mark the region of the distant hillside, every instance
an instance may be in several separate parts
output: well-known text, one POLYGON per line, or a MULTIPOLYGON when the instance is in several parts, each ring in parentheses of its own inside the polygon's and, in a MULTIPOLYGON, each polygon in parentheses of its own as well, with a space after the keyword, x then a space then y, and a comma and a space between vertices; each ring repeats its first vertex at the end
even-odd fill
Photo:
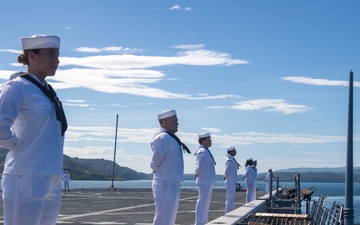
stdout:
MULTIPOLYGON (((341 183, 345 182, 345 173, 344 171, 340 172, 330 172, 326 171, 316 172, 284 172, 274 171, 273 174, 274 177, 279 177, 280 181, 287 181, 294 177, 295 175, 300 174, 300 180, 303 182, 326 182, 341 183)), ((360 183, 360 168, 354 168, 353 173, 353 178, 354 183, 360 183)), ((265 179, 266 173, 259 173, 257 179, 260 180, 264 181, 265 179)))
MULTIPOLYGON (((68 171, 71 175, 71 179, 76 180, 112 180, 113 161, 102 159, 88 159, 72 158, 64 154, 64 171, 68 171)), ((151 174, 140 173, 134 170, 127 167, 122 167, 115 163, 114 176, 114 180, 136 180, 153 179, 151 174)), ((5 158, 8 150, 0 148, 0 170, 2 174, 2 170, 3 172, 5 158)))
MULTIPOLYGON (((328 167, 317 168, 311 167, 300 167, 302 168, 297 168, 283 169, 276 172, 298 172, 302 173, 307 172, 344 172, 346 169, 346 167, 336 167, 332 168, 328 167)), ((360 167, 354 167, 354 170, 359 170, 360 168, 360 167)))
MULTIPOLYGON (((68 171, 70 173, 73 180, 112 180, 112 175, 113 161, 102 159, 90 159, 72 158, 64 154, 64 171, 68 171)), ((306 182, 345 182, 345 168, 295 168, 293 169, 289 169, 273 172, 274 176, 281 178, 281 181, 286 181, 300 173, 301 181, 306 182)), ((145 180, 152 179, 152 174, 141 173, 127 167, 123 167, 115 164, 114 180, 145 180)), ((0 148, 0 170, 2 173, 4 166, 4 161, 8 150, 0 148)), ((360 183, 360 167, 354 167, 354 183, 360 183)), ((258 173, 258 181, 264 181, 266 173, 258 173)), ((194 180, 194 174, 185 174, 185 180, 194 180)), ((223 175, 217 175, 217 180, 223 180, 223 175)), ((242 175, 238 175, 238 179, 243 181, 242 175)))

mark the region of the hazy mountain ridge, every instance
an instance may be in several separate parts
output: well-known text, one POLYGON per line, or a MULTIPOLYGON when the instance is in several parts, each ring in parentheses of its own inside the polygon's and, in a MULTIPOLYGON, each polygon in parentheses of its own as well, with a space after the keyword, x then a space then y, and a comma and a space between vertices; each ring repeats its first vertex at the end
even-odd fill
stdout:
MULTIPOLYGON (((278 170, 275 172, 301 172, 299 173, 308 172, 345 172, 346 168, 345 166, 343 167, 323 167, 321 168, 309 167, 291 168, 278 170)), ((360 169, 360 167, 354 167, 354 171, 360 169)))
MULTIPOLYGON (((113 161, 102 159, 83 159, 76 157, 72 158, 64 154, 64 171, 68 171, 70 173, 73 180, 112 180, 113 172, 113 165, 114 167, 114 180, 145 180, 152 179, 152 174, 138 172, 130 168, 120 166, 116 162, 114 166, 113 161)), ((331 168, 307 168, 294 168, 278 170, 273 172, 274 177, 279 177, 281 181, 285 181, 289 180, 296 175, 300 173, 301 181, 306 182, 345 182, 345 167, 331 168)), ((5 158, 8 150, 0 148, 0 170, 3 171, 5 158)), ((360 167, 354 167, 354 182, 360 183, 360 167)), ((266 173, 258 173, 258 181, 264 181, 266 173)), ((194 174, 185 174, 185 180, 194 180, 194 174)), ((219 174, 217 176, 217 180, 223 180, 223 175, 219 174)), ((243 179, 242 175, 239 171, 238 180, 242 181, 243 179)))

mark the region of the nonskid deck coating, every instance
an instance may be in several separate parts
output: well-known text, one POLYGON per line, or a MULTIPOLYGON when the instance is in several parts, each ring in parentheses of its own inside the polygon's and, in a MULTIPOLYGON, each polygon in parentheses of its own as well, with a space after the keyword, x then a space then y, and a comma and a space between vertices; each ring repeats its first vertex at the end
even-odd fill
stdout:
MULTIPOLYGON (((74 190, 67 192, 63 192, 62 203, 57 225, 139 225, 152 224, 154 211, 154 201, 151 189, 128 189, 126 190, 74 190)), ((195 190, 182 190, 180 196, 180 201, 177 215, 176 224, 183 225, 187 225, 194 224, 195 220, 195 208, 198 192, 195 190)), ((226 189, 214 189, 209 212, 209 221, 221 216, 224 214, 226 189)), ((235 207, 239 207, 245 204, 245 192, 236 192, 235 199, 235 207)), ((0 208, 0 222, 3 222, 3 212, 1 203, 0 208)), ((264 192, 257 192, 258 197, 264 195, 264 192)))

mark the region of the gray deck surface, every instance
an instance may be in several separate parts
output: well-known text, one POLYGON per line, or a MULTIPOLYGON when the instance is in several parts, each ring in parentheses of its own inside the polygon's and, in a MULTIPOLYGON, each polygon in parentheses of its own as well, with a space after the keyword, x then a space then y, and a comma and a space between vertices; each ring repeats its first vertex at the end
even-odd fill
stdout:
MULTIPOLYGON (((126 225, 135 224, 139 225, 152 224, 154 209, 154 202, 151 189, 145 189, 143 190, 75 190, 67 192, 63 192, 63 197, 57 225, 126 225)), ((195 218, 195 208, 198 192, 195 190, 182 190, 180 196, 180 202, 176 220, 176 224, 185 225, 194 224, 195 218)), ((225 206, 225 195, 226 193, 224 189, 214 189, 209 214, 209 221, 223 215, 225 206)), ((236 192, 235 199, 236 208, 245 204, 245 192, 236 192)), ((2 201, 0 207, 0 222, 3 223, 3 218, 2 201)), ((257 195, 260 196, 264 195, 264 192, 258 192, 257 195)))

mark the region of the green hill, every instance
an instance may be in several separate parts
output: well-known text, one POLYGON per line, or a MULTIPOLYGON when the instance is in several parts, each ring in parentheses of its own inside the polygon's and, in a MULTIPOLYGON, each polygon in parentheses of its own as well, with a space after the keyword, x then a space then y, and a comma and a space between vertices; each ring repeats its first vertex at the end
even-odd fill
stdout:
MULTIPOLYGON (((71 175, 71 179, 76 180, 112 180, 113 170, 113 162, 109 160, 101 159, 81 159, 76 157, 72 158, 64 154, 64 171, 68 171, 71 175)), ((153 179, 151 174, 140 173, 134 170, 127 167, 122 167, 115 163, 114 172, 114 180, 136 180, 153 179)), ((0 171, 2 172, 4 168, 4 163, 6 155, 8 150, 0 148, 0 171)))

